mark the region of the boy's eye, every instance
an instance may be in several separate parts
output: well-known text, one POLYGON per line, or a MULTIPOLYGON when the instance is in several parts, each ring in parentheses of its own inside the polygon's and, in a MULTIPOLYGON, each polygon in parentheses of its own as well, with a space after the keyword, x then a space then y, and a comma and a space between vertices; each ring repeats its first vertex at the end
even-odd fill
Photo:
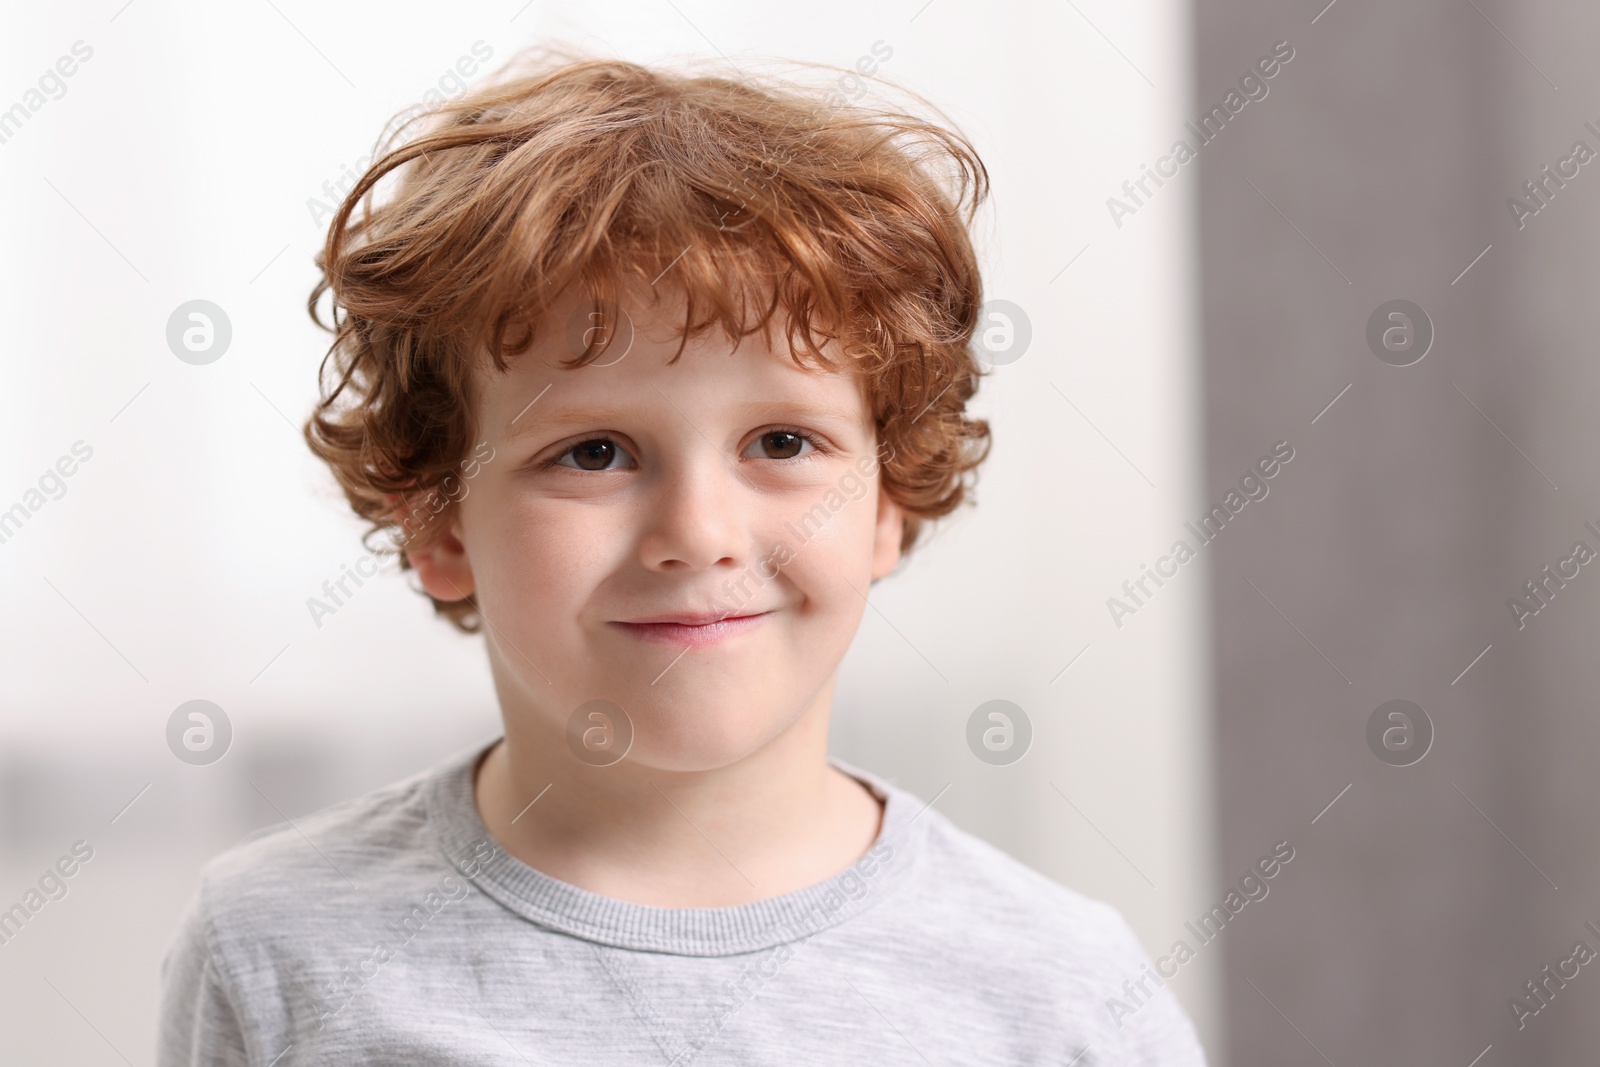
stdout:
POLYGON ((768 459, 791 459, 805 454, 804 449, 809 448, 815 450, 815 444, 808 435, 788 430, 775 430, 763 434, 752 444, 759 447, 768 459))
POLYGON ((556 464, 572 467, 587 471, 599 471, 619 468, 612 466, 620 459, 632 460, 627 452, 610 439, 601 437, 583 441, 569 449, 556 458, 556 464))
MULTIPOLYGON (((600 436, 581 441, 546 462, 546 466, 561 466, 588 472, 629 469, 637 466, 637 462, 623 447, 610 437, 600 436)), ((745 458, 764 458, 774 460, 788 460, 806 458, 815 453, 826 451, 811 434, 804 431, 780 429, 764 432, 746 448, 745 458)))

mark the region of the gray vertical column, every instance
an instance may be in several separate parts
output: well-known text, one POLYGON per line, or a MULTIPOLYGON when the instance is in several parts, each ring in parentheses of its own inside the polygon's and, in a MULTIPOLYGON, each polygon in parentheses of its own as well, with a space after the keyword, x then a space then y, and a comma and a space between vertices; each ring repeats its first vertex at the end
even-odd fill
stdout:
POLYGON ((1600 154, 1600 11, 1592 5, 1471 0, 1394 4, 1204 0, 1196 5, 1195 119, 1222 104, 1228 121, 1200 151, 1201 270, 1207 424, 1206 499, 1218 502, 1255 460, 1285 440, 1295 455, 1224 527, 1212 547, 1222 875, 1235 883, 1281 840, 1295 855, 1223 928, 1231 1057, 1236 1065, 1591 1062, 1600 1043, 1600 957, 1586 964, 1579 943, 1600 954, 1600 715, 1600 557, 1585 565, 1578 542, 1600 554, 1600 365, 1595 355, 1600 288, 1600 155, 1581 163, 1576 142, 1600 154), (1255 61, 1285 39, 1295 54, 1235 115, 1222 102, 1255 61))

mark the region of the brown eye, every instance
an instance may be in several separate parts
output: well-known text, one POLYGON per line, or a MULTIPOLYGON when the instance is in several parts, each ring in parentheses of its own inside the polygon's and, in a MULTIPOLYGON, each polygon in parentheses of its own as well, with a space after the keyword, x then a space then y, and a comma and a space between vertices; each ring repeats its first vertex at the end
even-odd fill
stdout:
POLYGON ((614 442, 606 438, 596 438, 579 443, 558 458, 557 463, 587 471, 599 471, 610 469, 614 461, 627 455, 614 442), (572 462, 566 462, 570 456, 572 462))
POLYGON ((797 457, 807 442, 798 434, 788 431, 774 431, 763 435, 761 439, 768 458, 777 459, 788 459, 797 457))

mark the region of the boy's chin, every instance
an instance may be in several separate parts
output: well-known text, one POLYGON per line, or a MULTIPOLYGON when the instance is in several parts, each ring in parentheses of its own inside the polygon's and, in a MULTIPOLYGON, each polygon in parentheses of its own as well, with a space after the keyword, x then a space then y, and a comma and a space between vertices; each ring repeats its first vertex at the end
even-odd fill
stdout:
POLYGON ((674 715, 656 717, 646 708, 633 713, 635 731, 633 744, 625 760, 636 768, 648 768, 670 773, 692 773, 712 771, 734 765, 760 751, 794 720, 778 712, 754 717, 746 707, 740 713, 721 713, 711 710, 698 713, 693 721, 674 715))

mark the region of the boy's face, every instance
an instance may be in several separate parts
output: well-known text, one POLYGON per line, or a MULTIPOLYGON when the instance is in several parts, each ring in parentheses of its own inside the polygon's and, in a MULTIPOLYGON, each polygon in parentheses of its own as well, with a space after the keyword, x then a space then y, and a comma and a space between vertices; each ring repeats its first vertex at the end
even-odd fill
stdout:
POLYGON ((632 288, 623 302, 635 332, 625 355, 620 340, 589 366, 562 370, 556 363, 575 354, 565 323, 582 322, 585 305, 575 290, 566 292, 536 344, 501 376, 478 376, 480 434, 495 450, 470 481, 443 543, 409 554, 426 591, 450 601, 476 592, 507 727, 559 744, 578 706, 598 697, 622 707, 634 728, 629 761, 668 770, 703 770, 732 763, 756 750, 808 714, 826 716, 835 671, 858 627, 871 581, 890 572, 899 560, 903 513, 879 489, 880 450, 862 381, 853 373, 799 367, 784 349, 769 349, 758 331, 734 349, 717 328, 690 341, 673 366, 682 298, 653 307, 632 288))

